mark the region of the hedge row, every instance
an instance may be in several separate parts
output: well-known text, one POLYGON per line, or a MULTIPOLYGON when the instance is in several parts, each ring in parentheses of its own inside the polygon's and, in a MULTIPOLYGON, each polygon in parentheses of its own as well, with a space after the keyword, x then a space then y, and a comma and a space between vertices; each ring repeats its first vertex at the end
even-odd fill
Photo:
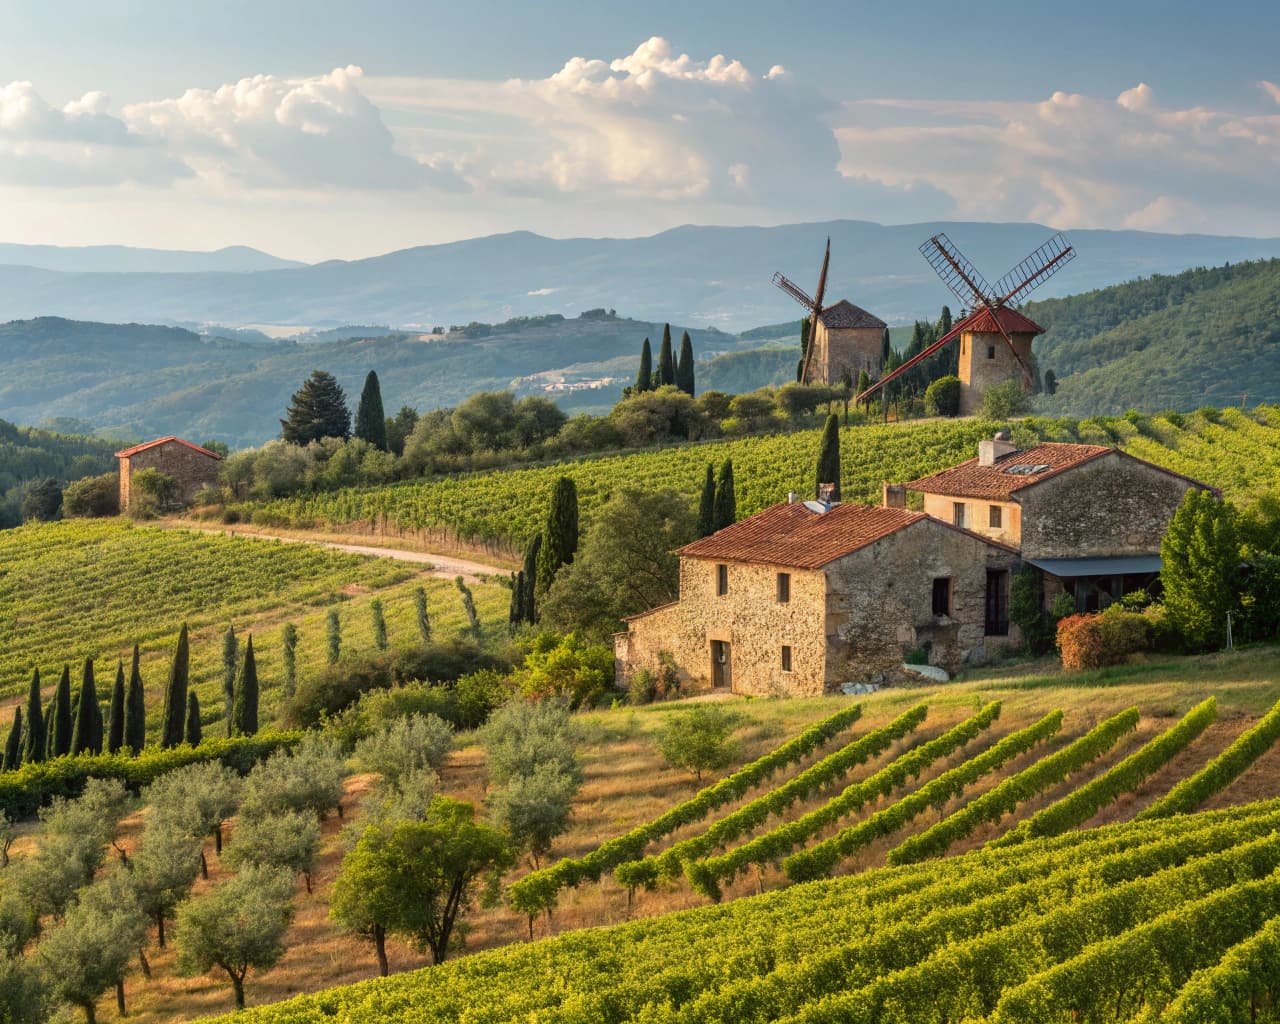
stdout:
POLYGON ((992 841, 992 846, 1010 846, 1034 838, 1057 835, 1081 824, 1121 795, 1134 789, 1164 765, 1198 736, 1216 719, 1216 699, 1209 697, 1190 711, 1178 724, 1155 738, 1107 772, 1042 810, 1005 835, 992 841))
POLYGON ((790 805, 809 796, 848 774, 851 770, 879 754, 920 725, 927 715, 926 705, 918 705, 888 724, 851 743, 811 766, 790 780, 712 824, 705 832, 675 844, 657 855, 620 864, 613 872, 618 881, 630 887, 652 887, 659 878, 675 878, 680 874, 684 863, 700 859, 758 826, 773 816, 781 815, 790 805))
POLYGON ((807 881, 826 876, 839 861, 878 838, 896 832, 929 807, 940 808, 950 799, 960 794, 970 784, 1056 733, 1061 728, 1062 710, 1055 710, 1031 726, 1010 734, 988 749, 945 773, 860 823, 845 829, 829 839, 786 859, 783 864, 784 871, 792 881, 807 881))
POLYGON ((1280 738, 1280 701, 1253 727, 1240 735, 1229 747, 1197 773, 1179 783, 1163 798, 1153 804, 1137 816, 1137 820, 1150 819, 1192 811, 1233 781, 1280 738))
POLYGON ((721 855, 685 864, 685 873, 695 891, 716 900, 721 898, 721 880, 730 880, 750 865, 776 861, 833 822, 859 809, 868 802, 904 785, 909 778, 916 778, 935 762, 959 749, 991 725, 1000 716, 1001 704, 997 701, 989 704, 977 713, 936 738, 909 751, 863 781, 853 783, 821 807, 721 855))
POLYGON ((1015 810, 1017 806, 1059 782, 1111 749, 1123 735, 1136 728, 1140 717, 1138 708, 1132 707, 1103 722, 1065 748, 1040 760, 1025 770, 1007 778, 998 785, 925 831, 909 837, 887 855, 887 862, 892 865, 913 863, 944 854, 953 843, 967 836, 982 822, 999 821, 1002 816, 1015 810))
POLYGON ((291 747, 300 741, 302 732, 265 732, 249 737, 211 738, 194 747, 185 745, 167 749, 148 748, 136 756, 125 754, 71 755, 25 764, 17 770, 0 773, 0 811, 13 819, 31 816, 55 798, 75 798, 81 794, 88 778, 114 778, 123 780, 128 788, 136 792, 162 775, 188 764, 218 760, 242 774, 275 750, 291 747))
POLYGON ((514 883, 508 892, 513 909, 531 916, 551 909, 561 888, 577 886, 582 880, 598 881, 602 874, 627 861, 640 859, 647 845, 686 825, 700 821, 713 810, 737 799, 787 766, 798 761, 855 723, 861 717, 862 705, 853 705, 813 725, 791 740, 722 780, 701 790, 688 800, 677 805, 655 819, 601 845, 581 858, 566 858, 547 868, 535 871, 514 883))

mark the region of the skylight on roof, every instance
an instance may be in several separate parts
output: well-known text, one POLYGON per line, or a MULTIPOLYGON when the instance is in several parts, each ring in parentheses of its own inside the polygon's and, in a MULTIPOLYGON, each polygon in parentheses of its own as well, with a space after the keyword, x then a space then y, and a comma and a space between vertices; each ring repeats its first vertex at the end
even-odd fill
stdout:
POLYGON ((1026 476, 1039 474, 1050 469, 1050 466, 1046 464, 1016 464, 1002 468, 1003 472, 1014 475, 1022 475, 1026 476))

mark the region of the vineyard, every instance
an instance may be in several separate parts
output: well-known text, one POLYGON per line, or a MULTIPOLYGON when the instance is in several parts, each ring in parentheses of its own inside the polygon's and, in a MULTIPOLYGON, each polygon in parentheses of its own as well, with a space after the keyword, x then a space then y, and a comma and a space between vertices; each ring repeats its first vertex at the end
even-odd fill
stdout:
MULTIPOLYGON (((576 481, 584 523, 615 487, 625 483, 653 489, 670 488, 695 500, 707 465, 733 459, 739 518, 783 499, 790 490, 807 495, 812 489, 818 432, 799 432, 680 446, 662 450, 588 459, 549 466, 437 478, 377 488, 358 488, 287 498, 243 508, 258 524, 304 528, 370 524, 380 529, 428 535, 437 530, 475 542, 518 542, 538 529, 555 480, 565 474, 576 481)), ((1196 413, 1066 420, 1027 419, 1013 424, 1013 439, 1024 447, 1041 440, 1115 445, 1140 458, 1222 488, 1228 496, 1244 500, 1280 482, 1280 409, 1263 406, 1250 410, 1206 410, 1196 413)), ((846 500, 879 502, 882 483, 911 480, 973 457, 977 442, 1003 425, 979 420, 933 421, 845 427, 841 435, 842 489, 846 500)))
MULTIPOLYGON (((128 659, 133 643, 142 645, 144 676, 157 700, 178 631, 185 620, 192 628, 192 677, 207 713, 217 715, 221 633, 231 624, 242 634, 254 630, 265 698, 281 679, 279 627, 288 620, 299 629, 298 666, 302 673, 325 662, 325 617, 330 606, 341 608, 344 644, 349 650, 373 648, 369 601, 382 597, 391 643, 416 639, 412 589, 425 586, 433 620, 441 637, 453 636, 467 623, 457 588, 449 581, 422 576, 418 566, 337 552, 312 546, 138 527, 121 521, 68 521, 26 526, 0 533, 0 699, 24 692, 35 665, 45 679, 56 679, 62 663, 76 664, 86 657, 108 659, 98 673, 114 673, 116 658, 128 659)), ((509 592, 492 583, 473 586, 482 623, 499 630, 505 623, 509 592)))

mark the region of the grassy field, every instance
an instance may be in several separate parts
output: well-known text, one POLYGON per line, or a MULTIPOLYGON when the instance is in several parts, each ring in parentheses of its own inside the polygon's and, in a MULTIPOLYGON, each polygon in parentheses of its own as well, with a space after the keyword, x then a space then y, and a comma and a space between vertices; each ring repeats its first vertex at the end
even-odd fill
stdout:
MULTIPOLYGON (((1268 649, 1193 658, 1145 662, 1099 673, 1066 675, 1046 662, 966 677, 946 686, 892 689, 864 697, 791 700, 734 700, 728 705, 741 714, 739 762, 757 757, 856 698, 865 710, 851 734, 863 735, 917 703, 927 703, 930 715, 917 735, 895 745, 853 774, 855 778, 869 774, 911 745, 940 733, 991 700, 1003 701, 1003 712, 994 728, 905 787, 909 791, 1056 708, 1064 712, 1062 733, 965 790, 964 795, 920 816, 903 832, 877 841, 840 865, 839 874, 857 874, 881 867, 890 848, 1037 759, 1079 737, 1104 718, 1134 704, 1143 712, 1138 728, 1101 759, 1026 803, 998 825, 984 826, 950 851, 953 855, 975 848, 1123 759, 1208 695, 1218 697, 1218 720, 1152 778, 1095 815, 1088 827, 1129 820, 1185 776, 1196 772, 1280 698, 1276 650, 1268 649)), ((605 840, 654 817, 697 789, 691 778, 664 767, 655 749, 654 733, 680 705, 594 711, 577 716, 586 782, 575 801, 572 829, 555 844, 553 858, 584 854, 605 840)), ((324 825, 324 852, 313 896, 298 888, 298 913, 288 937, 289 951, 277 969, 248 981, 251 1006, 374 976, 376 970, 370 946, 337 931, 327 920, 328 895, 342 855, 338 821, 324 825)), ((607 874, 602 882, 564 891, 551 923, 538 920, 538 937, 707 905, 683 879, 637 895, 629 909, 626 889, 607 874)), ((215 976, 184 979, 174 976, 171 951, 152 957, 155 979, 130 978, 131 1019, 146 1024, 190 1018, 231 1009, 231 990, 215 976)), ((528 924, 508 907, 477 911, 467 922, 466 953, 523 943, 528 924)), ((464 736, 441 773, 444 792, 479 803, 487 783, 482 749, 464 736)), ((1280 749, 1273 749, 1205 807, 1224 807, 1280 795, 1280 749)), ((726 900, 784 887, 787 879, 774 866, 727 886, 726 900)), ((389 944, 393 972, 422 966, 426 957, 401 943, 389 944)), ((371 778, 359 775, 349 780, 347 822, 356 815, 371 778)), ((899 791, 860 812, 860 819, 897 799, 899 791)), ((100 1005, 99 1020, 117 1019, 106 998, 100 1005)), ((788 818, 810 809, 825 796, 789 810, 788 818)), ((701 829, 692 825, 670 837, 675 841, 701 829)), ((129 836, 136 835, 140 818, 129 821, 129 836)), ((801 763, 802 768, 830 750, 830 746, 801 763)), ((510 882, 529 869, 524 865, 510 873, 510 882)))
MULTIPOLYGON (((453 637, 467 624, 460 594, 452 581, 430 576, 429 566, 343 553, 307 545, 178 530, 161 530, 115 520, 39 523, 0 533, 0 724, 7 723, 19 696, 25 693, 33 666, 39 666, 46 689, 53 686, 63 663, 71 663, 73 686, 78 685, 83 658, 94 657, 99 696, 108 698, 118 659, 129 660, 133 643, 140 644, 149 705, 157 707, 180 624, 190 623, 193 679, 206 722, 221 714, 221 635, 232 625, 243 640, 252 631, 262 688, 264 721, 273 714, 282 678, 280 631, 285 622, 295 623, 300 635, 297 662, 300 677, 326 663, 325 620, 330 607, 340 610, 344 651, 373 649, 371 600, 383 600, 390 644, 417 642, 412 590, 425 587, 435 636, 453 637)), ((494 582, 472 583, 482 625, 491 637, 505 630, 510 592, 494 582)))

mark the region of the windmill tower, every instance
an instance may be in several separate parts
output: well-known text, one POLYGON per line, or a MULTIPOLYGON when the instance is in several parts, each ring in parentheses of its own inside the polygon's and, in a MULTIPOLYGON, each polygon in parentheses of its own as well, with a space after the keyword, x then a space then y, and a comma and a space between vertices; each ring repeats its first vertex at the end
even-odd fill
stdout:
POLYGON ((772 282, 809 311, 809 332, 805 342, 805 353, 798 379, 805 384, 837 385, 846 372, 855 383, 864 369, 873 378, 883 370, 882 343, 886 323, 863 309, 843 299, 829 306, 822 306, 830 257, 830 241, 828 237, 815 299, 779 272, 774 274, 772 282))
POLYGON ((935 235, 920 246, 921 253, 969 312, 946 335, 859 395, 861 401, 959 336, 960 340, 959 374, 961 382, 960 414, 969 416, 978 410, 988 388, 1009 381, 1018 381, 1028 393, 1032 389, 1031 350, 1033 338, 1044 330, 1013 307, 1075 256, 1075 250, 1059 232, 1019 263, 992 287, 968 259, 964 257, 944 233, 935 235))

